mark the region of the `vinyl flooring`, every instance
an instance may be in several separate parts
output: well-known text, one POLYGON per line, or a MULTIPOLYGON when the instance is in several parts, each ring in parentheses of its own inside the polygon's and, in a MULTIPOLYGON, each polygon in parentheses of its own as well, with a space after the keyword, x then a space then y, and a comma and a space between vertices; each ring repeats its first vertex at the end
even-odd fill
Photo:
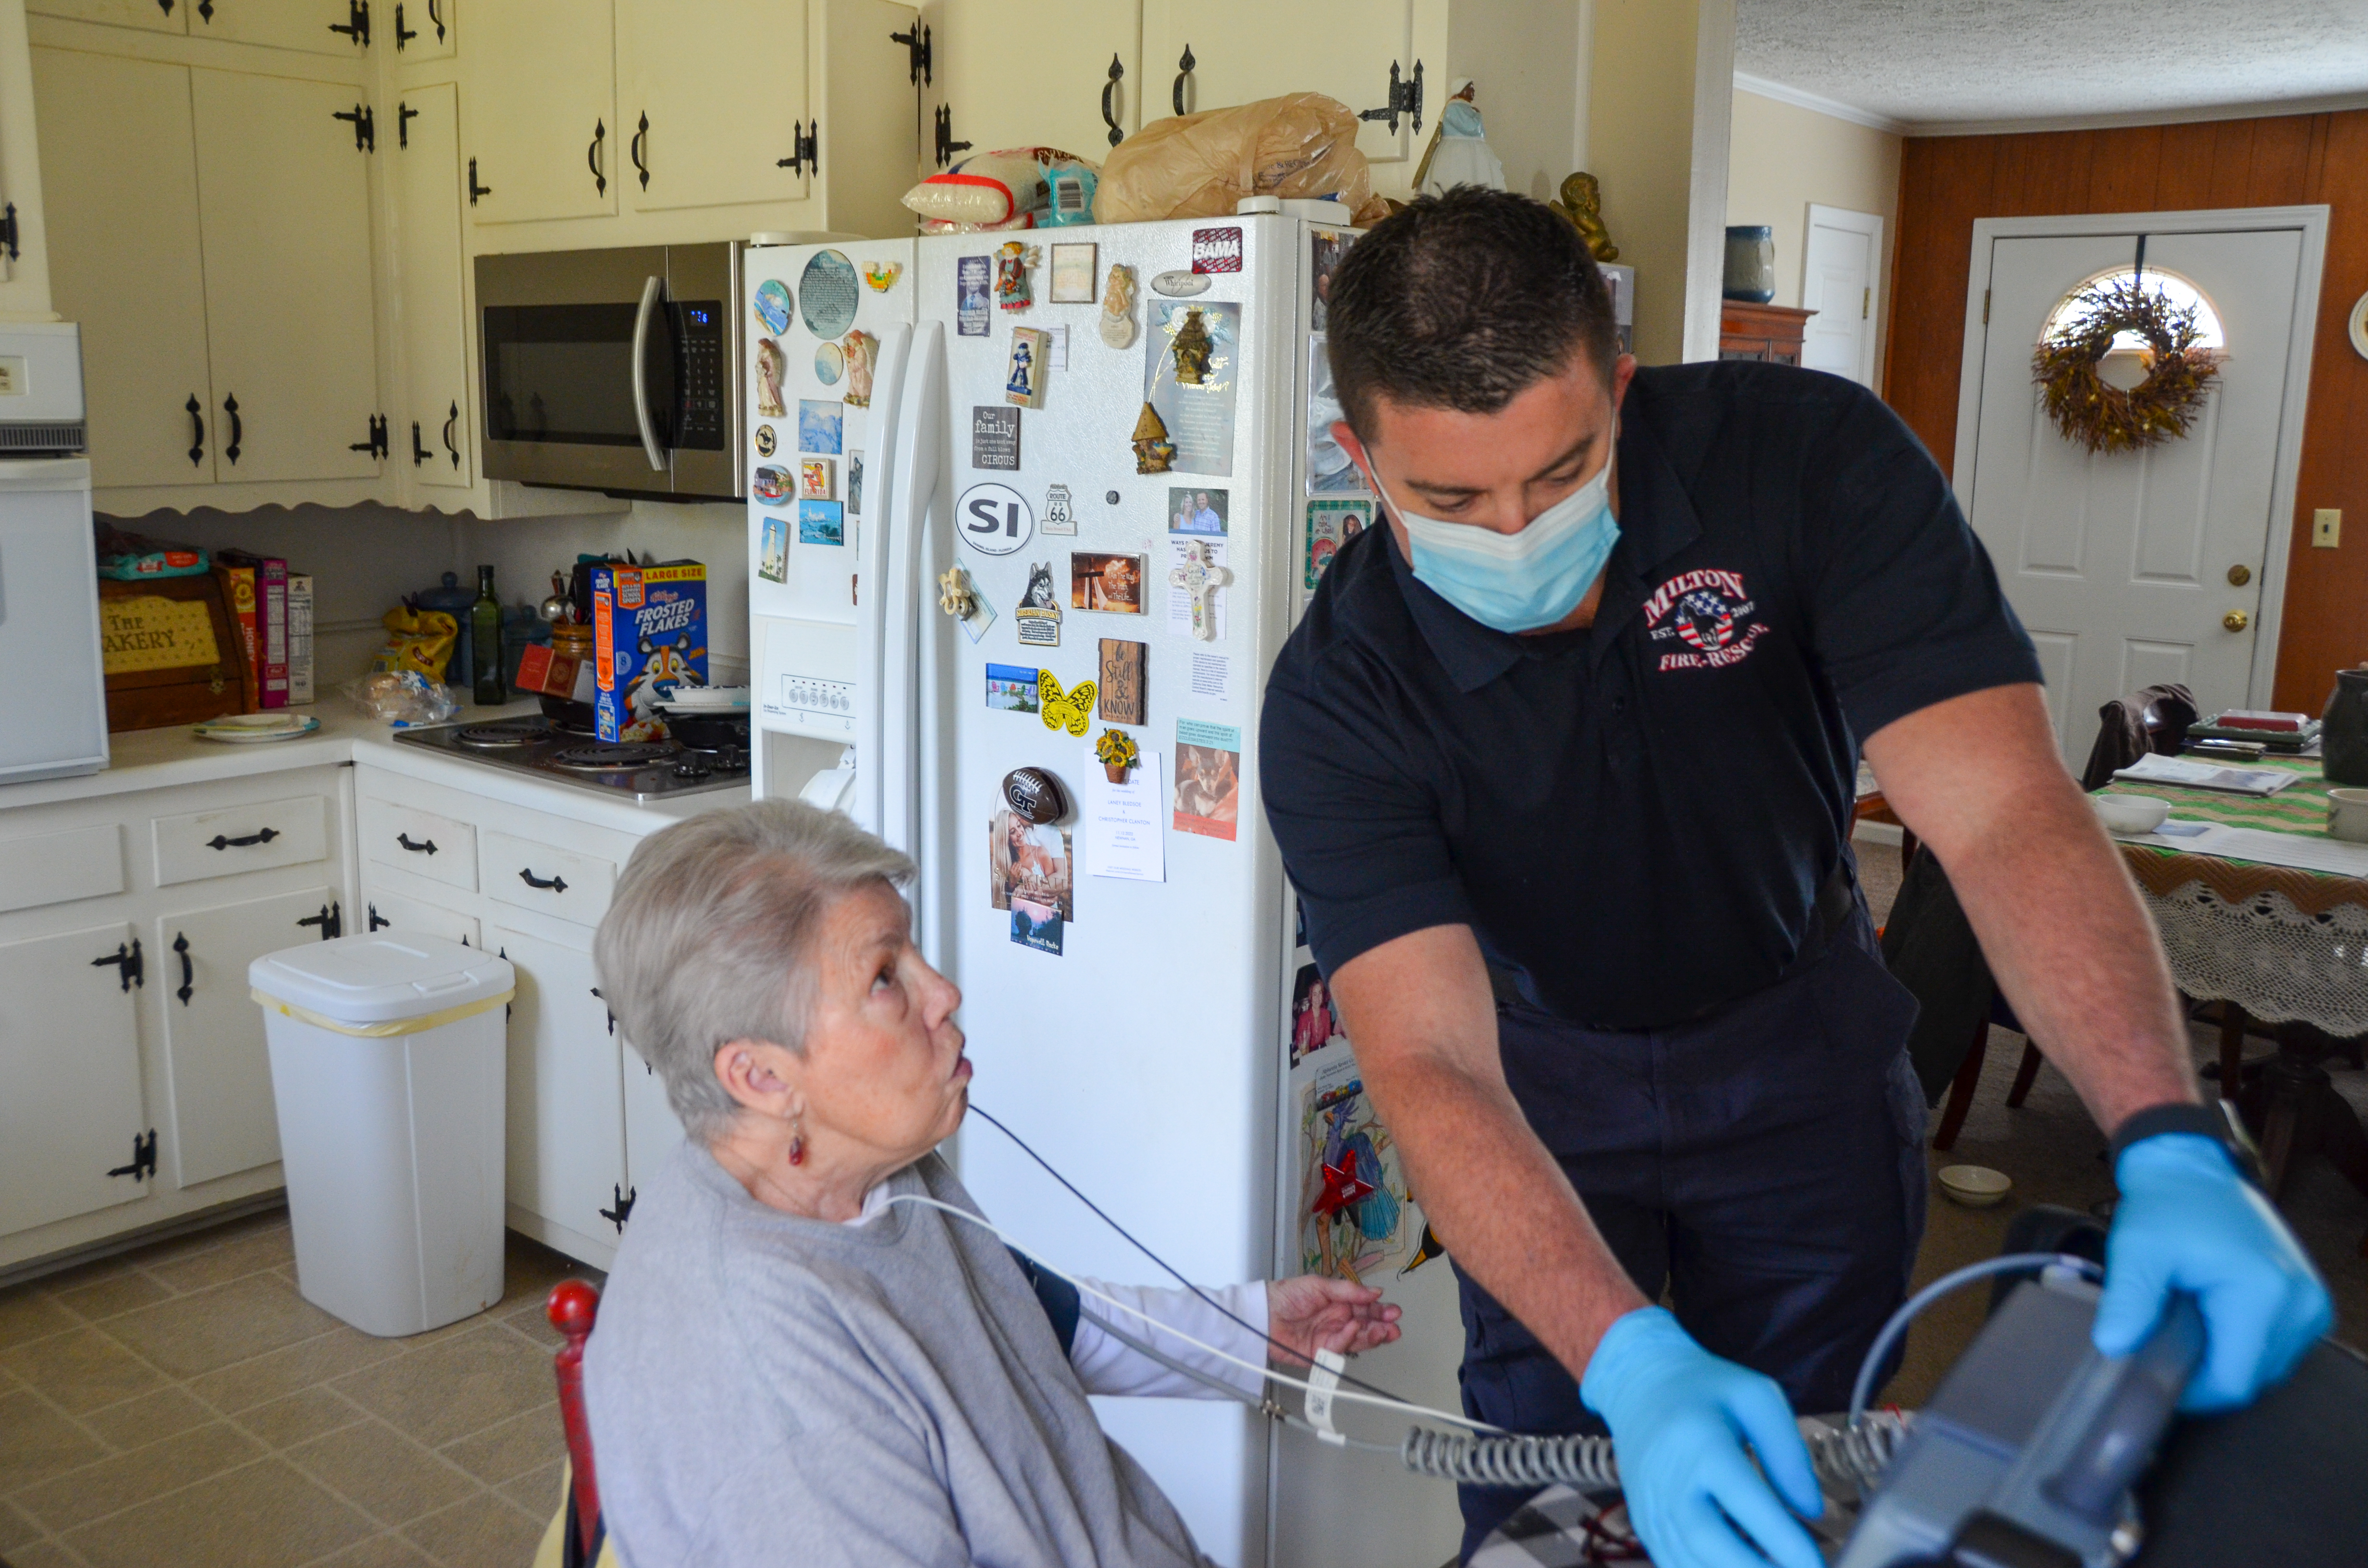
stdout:
POLYGON ((541 1317, 549 1286, 581 1266, 511 1233, 503 1302, 488 1312, 408 1340, 373 1339, 302 1301, 297 1292, 286 1211, 280 1209, 0 1290, 0 1557, 11 1568, 525 1568, 558 1504, 563 1442, 550 1356, 558 1340, 541 1317))

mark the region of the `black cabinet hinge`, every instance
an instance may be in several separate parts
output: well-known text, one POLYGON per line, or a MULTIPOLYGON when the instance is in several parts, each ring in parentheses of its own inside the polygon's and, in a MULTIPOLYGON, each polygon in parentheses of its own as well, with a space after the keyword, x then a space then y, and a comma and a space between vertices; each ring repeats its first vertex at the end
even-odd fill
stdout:
POLYGON ((424 111, 412 109, 405 101, 398 101, 398 149, 407 149, 407 127, 410 119, 419 118, 424 111))
POLYGON ((934 136, 934 155, 936 166, 943 168, 950 165, 955 153, 971 149, 973 143, 967 141, 955 141, 952 137, 950 105, 940 104, 935 111, 934 136))
POLYGON ((908 51, 909 79, 914 85, 933 82, 930 29, 916 19, 909 32, 889 34, 889 41, 905 45, 908 51))
POLYGON ((0 248, 4 248, 9 259, 13 261, 19 258, 19 225, 17 207, 13 202, 7 202, 0 210, 0 248))
POLYGON ((468 195, 470 205, 476 205, 480 197, 493 193, 492 187, 482 186, 478 183, 478 160, 472 156, 468 163, 468 195))
POLYGON ((412 460, 416 467, 430 460, 434 454, 424 446, 422 439, 422 429, 420 422, 415 420, 411 425, 412 460))
POLYGON ((810 126, 793 122, 791 155, 777 161, 777 167, 786 168, 794 173, 818 174, 818 133, 819 122, 817 118, 810 126))
POLYGON ((1387 100, 1383 106, 1359 112, 1360 120, 1386 121, 1391 133, 1396 133, 1401 114, 1410 115, 1413 131, 1418 134, 1422 126, 1424 63, 1417 59, 1410 78, 1402 81, 1398 62, 1394 61, 1391 69, 1387 100))
POLYGON ((355 143, 358 151, 375 153, 375 134, 374 111, 370 106, 359 103, 353 111, 333 111, 333 119, 352 123, 354 129, 355 143))
POLYGON ((315 915, 298 918, 296 924, 301 927, 319 926, 323 940, 335 939, 342 935, 341 906, 336 901, 322 905, 315 915))
POLYGON ((367 47, 370 41, 370 24, 368 0, 349 0, 349 19, 347 24, 330 24, 328 30, 347 35, 352 42, 360 47, 367 47))
POLYGON ((382 415, 371 415, 367 421, 368 438, 364 442, 349 444, 348 449, 369 453, 378 460, 384 460, 390 453, 389 422, 382 415))
POLYGON ((419 36, 416 29, 406 29, 404 23, 404 5, 397 3, 394 12, 394 39, 399 52, 403 51, 410 40, 419 36))
POLYGON ((373 933, 378 929, 390 927, 392 924, 379 914, 373 903, 367 906, 368 923, 367 930, 373 933))
POLYGON ((597 1210, 600 1217, 610 1221, 620 1233, 629 1218, 637 1197, 637 1189, 627 1189, 612 1183, 614 1208, 597 1210))
POLYGON ((156 1169, 156 1132, 152 1129, 143 1135, 135 1133, 133 1160, 127 1165, 112 1168, 106 1173, 109 1177, 131 1176, 136 1181, 154 1176, 156 1169))
POLYGON ((128 993, 136 983, 144 987, 144 963, 139 940, 135 937, 128 949, 120 941, 117 952, 90 960, 90 967, 118 967, 121 991, 128 993))

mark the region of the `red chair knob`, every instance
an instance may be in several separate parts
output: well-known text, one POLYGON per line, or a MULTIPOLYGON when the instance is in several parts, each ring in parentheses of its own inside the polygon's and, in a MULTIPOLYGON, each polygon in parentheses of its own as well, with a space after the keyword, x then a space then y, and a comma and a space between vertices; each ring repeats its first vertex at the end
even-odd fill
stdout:
POLYGON ((586 1280, 566 1279, 553 1286, 546 1300, 545 1315, 552 1327, 571 1341, 579 1341, 589 1335, 594 1326, 599 1298, 599 1291, 586 1280))

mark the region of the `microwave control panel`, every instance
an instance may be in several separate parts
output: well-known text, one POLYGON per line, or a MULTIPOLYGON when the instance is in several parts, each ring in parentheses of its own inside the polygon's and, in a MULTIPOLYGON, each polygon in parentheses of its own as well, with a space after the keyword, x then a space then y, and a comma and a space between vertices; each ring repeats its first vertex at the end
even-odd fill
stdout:
POLYGON ((682 449, 719 450, 724 447, 726 377, 734 373, 724 349, 723 307, 715 301, 679 302, 676 307, 681 358, 680 403, 674 445, 682 449))

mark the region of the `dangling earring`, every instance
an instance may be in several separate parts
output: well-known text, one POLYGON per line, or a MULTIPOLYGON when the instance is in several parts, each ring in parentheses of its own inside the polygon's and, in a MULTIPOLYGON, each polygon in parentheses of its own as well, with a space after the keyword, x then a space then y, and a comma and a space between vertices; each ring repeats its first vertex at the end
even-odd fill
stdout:
POLYGON ((805 1155, 805 1145, 800 1121, 792 1121, 792 1134, 787 1162, 793 1167, 803 1165, 805 1155))

